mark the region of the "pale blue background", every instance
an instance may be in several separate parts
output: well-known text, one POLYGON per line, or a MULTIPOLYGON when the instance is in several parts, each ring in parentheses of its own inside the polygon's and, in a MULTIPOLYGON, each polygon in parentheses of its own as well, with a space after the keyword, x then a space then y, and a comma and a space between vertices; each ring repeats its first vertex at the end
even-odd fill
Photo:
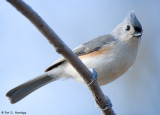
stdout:
MULTIPOLYGON (((102 87, 104 93, 109 96, 113 104, 113 108, 118 115, 156 115, 160 114, 160 44, 160 12, 160 2, 157 0, 78 0, 25 0, 54 30, 64 41, 70 48, 73 48, 80 44, 85 42, 95 37, 109 33, 116 25, 120 23, 130 10, 134 10, 144 29, 139 55, 133 67, 125 74, 122 77, 111 83, 102 87)), ((5 97, 6 92, 12 88, 35 77, 40 74, 54 61, 60 57, 60 55, 56 53, 53 47, 48 42, 44 36, 21 14, 17 10, 4 0, 0 0, 0 112, 5 111, 20 111, 27 112, 27 115, 102 115, 100 109, 96 108, 94 100, 89 90, 86 86, 76 82, 73 79, 56 81, 36 91, 19 102, 15 104, 10 104, 8 98, 5 97)))

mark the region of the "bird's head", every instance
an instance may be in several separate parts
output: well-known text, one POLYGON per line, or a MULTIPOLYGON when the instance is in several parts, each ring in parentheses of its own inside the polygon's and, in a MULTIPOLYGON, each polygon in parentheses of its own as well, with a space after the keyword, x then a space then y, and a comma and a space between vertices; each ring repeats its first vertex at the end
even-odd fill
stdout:
POLYGON ((123 41, 124 40, 125 40, 136 39, 134 38, 139 39, 142 35, 142 31, 143 33, 142 27, 140 23, 135 15, 134 11, 131 11, 125 18, 123 22, 118 25, 112 32, 113 35, 117 38, 123 41))

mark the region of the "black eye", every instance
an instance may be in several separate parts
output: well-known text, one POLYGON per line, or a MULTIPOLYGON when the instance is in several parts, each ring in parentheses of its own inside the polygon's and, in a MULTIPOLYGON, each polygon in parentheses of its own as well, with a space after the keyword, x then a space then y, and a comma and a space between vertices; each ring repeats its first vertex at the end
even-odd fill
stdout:
POLYGON ((130 25, 127 25, 125 29, 127 31, 131 30, 130 29, 130 25))

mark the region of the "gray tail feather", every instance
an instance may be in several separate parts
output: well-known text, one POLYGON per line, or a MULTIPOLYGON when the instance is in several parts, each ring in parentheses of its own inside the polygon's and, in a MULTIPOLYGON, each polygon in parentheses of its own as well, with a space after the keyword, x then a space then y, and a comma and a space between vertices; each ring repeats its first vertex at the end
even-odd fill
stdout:
POLYGON ((9 97, 11 103, 13 104, 24 98, 26 96, 39 88, 47 84, 52 81, 57 80, 57 77, 54 78, 53 75, 46 73, 34 79, 22 84, 23 85, 20 85, 15 88, 14 88, 7 93, 6 96, 9 97))

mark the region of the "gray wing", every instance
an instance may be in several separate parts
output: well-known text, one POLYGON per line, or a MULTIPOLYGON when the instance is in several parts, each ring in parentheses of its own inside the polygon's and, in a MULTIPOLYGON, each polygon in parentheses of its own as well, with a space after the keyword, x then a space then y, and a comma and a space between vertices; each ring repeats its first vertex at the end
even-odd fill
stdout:
POLYGON ((115 38, 111 35, 102 35, 104 36, 95 37, 97 38, 93 39, 90 41, 86 43, 85 43, 82 45, 78 47, 73 50, 74 52, 75 53, 79 56, 87 54, 92 52, 97 51, 103 48, 103 46, 112 42, 113 41, 115 41, 115 38))
MULTIPOLYGON (((81 45, 73 50, 73 52, 79 56, 87 54, 92 52, 97 51, 103 48, 104 45, 109 44, 114 41, 115 41, 115 39, 112 35, 108 34, 110 35, 105 35, 94 38, 96 39, 90 40, 90 41, 85 43, 82 45, 81 45)), ((56 67, 57 67, 63 63, 67 62, 65 61, 67 60, 63 57, 59 59, 55 62, 49 67, 45 70, 45 72, 49 71, 56 67)))

